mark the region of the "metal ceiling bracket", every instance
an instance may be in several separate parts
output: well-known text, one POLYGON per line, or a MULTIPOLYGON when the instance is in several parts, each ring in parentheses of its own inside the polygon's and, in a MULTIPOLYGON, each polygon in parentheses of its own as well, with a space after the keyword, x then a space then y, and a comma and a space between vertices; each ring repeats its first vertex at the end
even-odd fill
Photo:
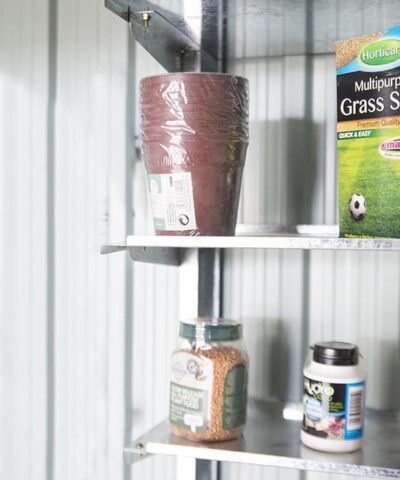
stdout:
POLYGON ((130 24, 131 31, 135 39, 169 72, 186 71, 208 71, 213 72, 222 70, 225 54, 224 47, 225 43, 224 39, 223 24, 225 20, 225 1, 208 2, 204 0, 192 0, 185 5, 182 12, 177 13, 162 7, 158 3, 142 0, 105 0, 105 6, 130 24))
POLYGON ((198 70, 200 59, 200 47, 188 36, 182 31, 178 29, 157 11, 149 10, 149 11, 130 12, 129 22, 132 33, 134 37, 166 70, 171 71, 198 70))

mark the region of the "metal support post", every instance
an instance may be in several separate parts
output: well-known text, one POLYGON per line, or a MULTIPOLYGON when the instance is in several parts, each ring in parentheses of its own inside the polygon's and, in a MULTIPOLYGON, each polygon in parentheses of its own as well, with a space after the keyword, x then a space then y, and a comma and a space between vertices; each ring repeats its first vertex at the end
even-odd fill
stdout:
POLYGON ((180 269, 180 308, 179 310, 180 318, 193 318, 199 316, 205 316, 220 317, 222 313, 222 268, 223 254, 220 249, 186 249, 180 269))
MULTIPOLYGON (((219 317, 222 313, 222 251, 218 249, 191 249, 187 250, 180 269, 180 318, 193 318, 199 316, 208 316, 219 317)), ((218 462, 214 461, 200 460, 184 457, 177 457, 177 480, 218 480, 219 476, 219 471, 218 462)))

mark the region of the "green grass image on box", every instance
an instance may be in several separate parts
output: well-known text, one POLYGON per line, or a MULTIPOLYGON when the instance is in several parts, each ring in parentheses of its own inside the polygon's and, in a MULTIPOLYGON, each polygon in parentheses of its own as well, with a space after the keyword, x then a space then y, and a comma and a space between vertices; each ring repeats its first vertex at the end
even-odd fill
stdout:
POLYGON ((400 128, 375 129, 373 137, 338 141, 339 183, 339 200, 340 230, 342 236, 352 235, 356 236, 385 237, 400 237, 400 161, 386 159, 379 154, 379 145, 385 140, 396 138, 400 135, 400 128), (367 204, 367 210, 365 218, 360 221, 353 220, 349 211, 349 199, 354 192, 363 195, 367 204))

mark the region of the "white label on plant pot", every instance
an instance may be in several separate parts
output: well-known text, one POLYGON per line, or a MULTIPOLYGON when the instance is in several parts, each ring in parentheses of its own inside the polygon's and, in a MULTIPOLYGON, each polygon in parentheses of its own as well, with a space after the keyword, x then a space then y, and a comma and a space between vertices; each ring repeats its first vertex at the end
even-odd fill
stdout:
POLYGON ((193 230, 197 228, 194 205, 192 180, 190 171, 185 173, 157 174, 148 174, 148 185, 155 230, 175 231, 193 230))

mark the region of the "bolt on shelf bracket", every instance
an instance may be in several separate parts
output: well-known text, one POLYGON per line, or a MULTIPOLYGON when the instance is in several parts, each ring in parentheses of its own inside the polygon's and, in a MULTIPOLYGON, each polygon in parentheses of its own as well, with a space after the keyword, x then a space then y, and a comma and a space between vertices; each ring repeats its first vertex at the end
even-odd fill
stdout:
POLYGON ((200 47, 189 37, 177 28, 158 12, 153 10, 149 11, 131 12, 129 18, 129 23, 131 32, 135 39, 169 72, 199 69, 200 47))

